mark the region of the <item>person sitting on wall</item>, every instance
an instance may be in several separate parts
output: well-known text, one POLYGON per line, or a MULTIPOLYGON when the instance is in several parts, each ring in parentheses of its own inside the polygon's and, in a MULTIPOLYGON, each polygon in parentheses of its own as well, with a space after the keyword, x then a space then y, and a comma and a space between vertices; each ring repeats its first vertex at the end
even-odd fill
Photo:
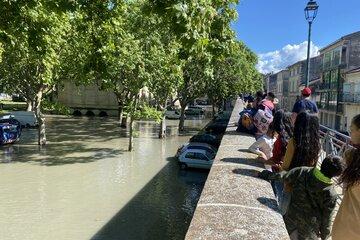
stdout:
POLYGON ((301 93, 302 95, 300 99, 301 100, 296 101, 296 102, 293 107, 292 114, 291 119, 292 117, 292 122, 294 123, 298 114, 302 112, 306 112, 312 114, 318 114, 318 108, 315 102, 314 102, 310 100, 310 96, 312 92, 310 88, 307 87, 303 89, 301 93))

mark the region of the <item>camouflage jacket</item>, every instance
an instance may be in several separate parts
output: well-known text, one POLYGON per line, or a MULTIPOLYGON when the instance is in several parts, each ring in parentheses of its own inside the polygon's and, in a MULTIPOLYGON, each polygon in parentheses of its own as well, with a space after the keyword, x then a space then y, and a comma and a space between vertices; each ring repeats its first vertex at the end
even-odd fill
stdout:
POLYGON ((288 209, 284 217, 285 224, 288 231, 290 233, 297 229, 299 239, 318 239, 318 237, 325 239, 329 238, 331 230, 331 221, 336 203, 337 195, 331 180, 322 174, 318 168, 301 167, 295 168, 283 175, 284 182, 291 188, 291 201, 288 209))

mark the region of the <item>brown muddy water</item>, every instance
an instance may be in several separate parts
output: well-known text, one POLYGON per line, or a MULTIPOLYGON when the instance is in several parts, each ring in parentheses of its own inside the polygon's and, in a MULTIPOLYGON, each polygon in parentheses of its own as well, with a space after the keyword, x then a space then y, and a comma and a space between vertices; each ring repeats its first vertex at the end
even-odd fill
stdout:
MULTIPOLYGON (((75 240, 90 239, 95 240, 130 239, 183 239, 185 235, 207 176, 207 171, 181 171, 173 157, 179 145, 187 141, 196 132, 191 132, 184 136, 172 136, 163 140, 157 139, 158 125, 149 121, 141 121, 136 124, 139 136, 135 140, 133 152, 127 152, 127 130, 119 128, 115 120, 95 118, 49 117, 47 121, 48 145, 40 150, 36 143, 36 129, 24 129, 20 142, 14 145, 0 147, 0 240, 40 240, 44 239, 57 240, 75 240)), ((186 125, 194 131, 205 125, 208 120, 187 120, 186 125)), ((176 132, 177 121, 167 121, 169 132, 176 132)))

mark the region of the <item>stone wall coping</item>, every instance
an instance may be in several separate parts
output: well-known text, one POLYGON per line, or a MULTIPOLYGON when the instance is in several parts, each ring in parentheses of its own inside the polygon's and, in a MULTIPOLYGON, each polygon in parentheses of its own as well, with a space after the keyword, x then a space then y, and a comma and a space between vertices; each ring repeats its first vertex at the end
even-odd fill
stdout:
POLYGON ((228 126, 209 174, 197 206, 185 239, 187 240, 200 239, 212 240, 213 239, 239 239, 250 240, 289 239, 282 216, 277 210, 277 203, 271 186, 269 182, 257 178, 257 172, 265 169, 264 164, 257 160, 255 155, 247 151, 248 148, 255 140, 253 136, 236 132, 236 124, 239 118, 239 113, 243 108, 243 104, 242 100, 238 99, 234 107, 228 126))

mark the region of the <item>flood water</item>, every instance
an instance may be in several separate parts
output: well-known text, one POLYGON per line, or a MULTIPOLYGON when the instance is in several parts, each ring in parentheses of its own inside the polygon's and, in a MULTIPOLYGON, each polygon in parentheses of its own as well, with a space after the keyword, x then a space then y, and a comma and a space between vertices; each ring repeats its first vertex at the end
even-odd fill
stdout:
MULTIPOLYGON (((62 239, 76 240, 89 239, 97 240, 114 239, 183 239, 188 227, 207 176, 207 171, 181 171, 173 157, 179 145, 185 142, 191 137, 191 133, 185 136, 171 136, 164 140, 157 139, 158 127, 155 123, 143 121, 136 124, 139 136, 135 139, 133 152, 127 152, 127 131, 118 127, 117 123, 111 119, 106 120, 81 118, 52 117, 47 119, 47 129, 48 145, 40 150, 36 143, 36 129, 25 129, 20 142, 14 145, 0 147, 0 240, 28 239, 35 240, 49 239, 53 240, 62 239)), ((186 125, 193 129, 200 128, 206 124, 206 120, 187 120, 186 125)), ((177 121, 167 121, 170 130, 176 132, 177 121)))

